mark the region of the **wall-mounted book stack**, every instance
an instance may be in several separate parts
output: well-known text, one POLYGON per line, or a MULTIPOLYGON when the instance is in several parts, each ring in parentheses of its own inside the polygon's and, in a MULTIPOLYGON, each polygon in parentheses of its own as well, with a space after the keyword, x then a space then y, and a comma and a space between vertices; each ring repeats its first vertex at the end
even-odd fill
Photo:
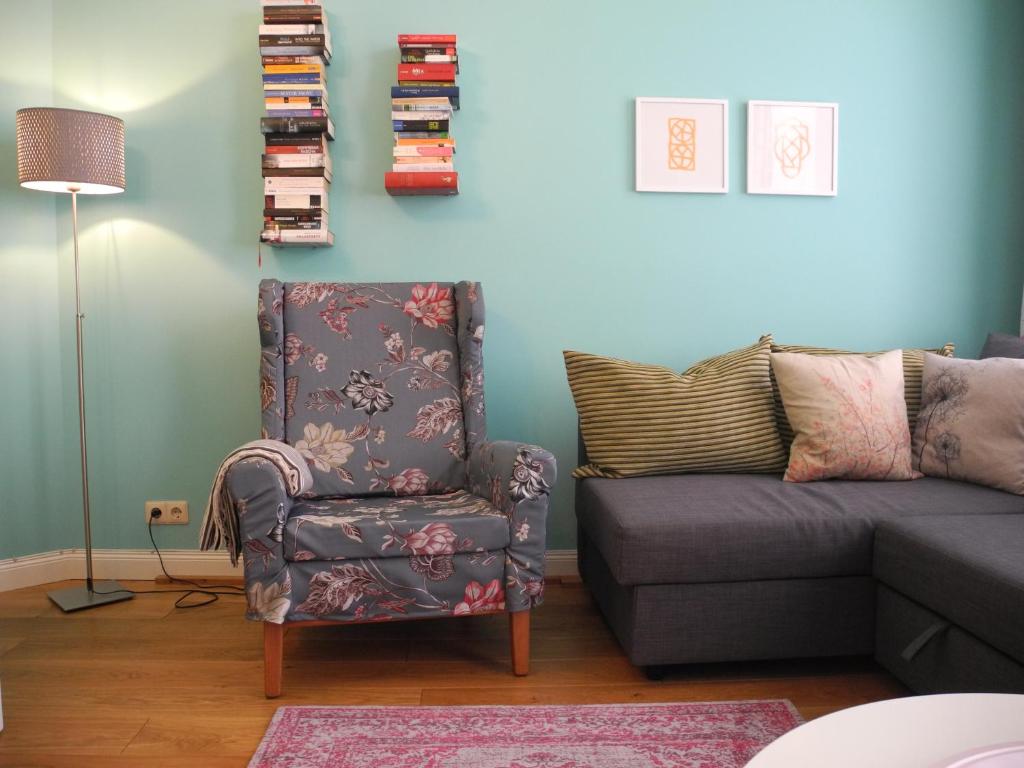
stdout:
POLYGON ((455 35, 399 34, 398 40, 401 56, 397 74, 398 84, 391 89, 392 102, 391 115, 394 140, 392 171, 385 174, 385 190, 392 195, 456 195, 459 190, 459 175, 454 169, 455 142, 451 130, 451 119, 454 111, 459 110, 459 87, 455 84, 459 66, 455 35))
POLYGON ((264 181, 264 224, 260 241, 276 245, 324 246, 333 244, 333 234, 328 227, 328 194, 333 170, 327 143, 334 139, 334 126, 329 114, 326 73, 333 52, 326 15, 318 0, 261 0, 263 19, 259 32, 266 114, 261 120, 261 130, 265 139, 265 151, 262 157, 262 174, 264 181))

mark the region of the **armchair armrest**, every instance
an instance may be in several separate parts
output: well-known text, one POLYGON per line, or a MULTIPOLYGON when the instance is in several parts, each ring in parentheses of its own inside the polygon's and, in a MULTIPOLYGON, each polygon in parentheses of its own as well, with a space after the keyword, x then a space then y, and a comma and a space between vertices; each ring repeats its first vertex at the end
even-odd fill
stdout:
POLYGON ((542 602, 544 581, 546 522, 550 492, 557 477, 556 460, 552 454, 541 447, 507 441, 481 443, 473 451, 469 460, 469 485, 471 492, 487 499, 508 518, 510 529, 510 543, 506 553, 505 574, 506 608, 512 612, 526 610, 542 602))
POLYGON ((290 606, 291 586, 283 550, 283 529, 293 504, 293 497, 289 496, 281 475, 275 466, 265 459, 249 458, 234 463, 226 474, 225 483, 238 519, 240 544, 243 558, 247 603, 247 619, 282 623, 290 606))
POLYGON ((203 547, 225 544, 230 549, 233 561, 239 552, 243 557, 248 607, 247 618, 281 624, 291 605, 291 585, 283 548, 283 532, 295 498, 309 490, 312 480, 304 459, 293 447, 277 441, 261 440, 242 446, 225 459, 215 481, 204 527, 203 547))

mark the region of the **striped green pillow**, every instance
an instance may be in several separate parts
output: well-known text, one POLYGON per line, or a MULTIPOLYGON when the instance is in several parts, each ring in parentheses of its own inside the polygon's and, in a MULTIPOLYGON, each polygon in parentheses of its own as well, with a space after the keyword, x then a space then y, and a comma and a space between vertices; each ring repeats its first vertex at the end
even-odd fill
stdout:
POLYGON ((573 477, 618 477, 689 472, 782 472, 788 459, 776 429, 770 375, 771 336, 765 336, 756 344, 700 362, 681 374, 664 367, 634 363, 575 351, 564 351, 568 379, 579 415, 582 436, 591 463, 576 470, 573 477))
MULTIPOLYGON (((910 431, 913 434, 921 404, 924 357, 925 352, 929 352, 947 357, 953 357, 955 349, 953 343, 948 343, 937 349, 903 349, 904 391, 910 431)), ((774 410, 780 436, 787 453, 794 438, 794 433, 786 415, 779 389, 772 372, 771 377, 774 405, 774 410)), ((800 353, 814 355, 838 355, 851 354, 875 357, 886 353, 884 351, 878 352, 859 353, 842 350, 794 345, 781 345, 771 344, 771 353, 800 353)))

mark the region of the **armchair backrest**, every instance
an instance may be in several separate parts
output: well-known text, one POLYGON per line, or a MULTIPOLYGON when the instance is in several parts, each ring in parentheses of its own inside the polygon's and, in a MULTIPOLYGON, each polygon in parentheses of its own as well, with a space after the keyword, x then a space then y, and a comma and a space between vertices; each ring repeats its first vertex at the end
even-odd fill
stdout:
POLYGON ((266 279, 260 283, 259 318, 262 350, 260 384, 264 437, 286 441, 298 449, 310 464, 316 496, 416 495, 448 492, 466 486, 467 454, 486 438, 482 357, 484 305, 480 286, 475 283, 286 283, 266 279))

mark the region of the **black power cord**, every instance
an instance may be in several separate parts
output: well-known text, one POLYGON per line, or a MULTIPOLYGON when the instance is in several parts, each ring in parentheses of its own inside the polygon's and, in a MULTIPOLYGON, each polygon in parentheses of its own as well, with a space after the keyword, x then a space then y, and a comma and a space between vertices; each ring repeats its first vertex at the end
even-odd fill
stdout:
POLYGON ((228 596, 245 597, 245 587, 219 584, 206 585, 190 580, 172 576, 166 569, 160 549, 155 540, 152 528, 154 519, 161 516, 160 510, 154 509, 151 513, 147 525, 148 534, 159 561, 162 572, 169 582, 189 585, 192 589, 170 590, 137 590, 125 589, 107 592, 95 591, 96 594, 116 594, 120 592, 127 592, 134 595, 151 594, 183 593, 174 603, 174 607, 180 609, 198 608, 212 604, 218 601, 220 596, 228 596), (190 603, 183 602, 193 595, 202 595, 208 598, 200 602, 190 603))

